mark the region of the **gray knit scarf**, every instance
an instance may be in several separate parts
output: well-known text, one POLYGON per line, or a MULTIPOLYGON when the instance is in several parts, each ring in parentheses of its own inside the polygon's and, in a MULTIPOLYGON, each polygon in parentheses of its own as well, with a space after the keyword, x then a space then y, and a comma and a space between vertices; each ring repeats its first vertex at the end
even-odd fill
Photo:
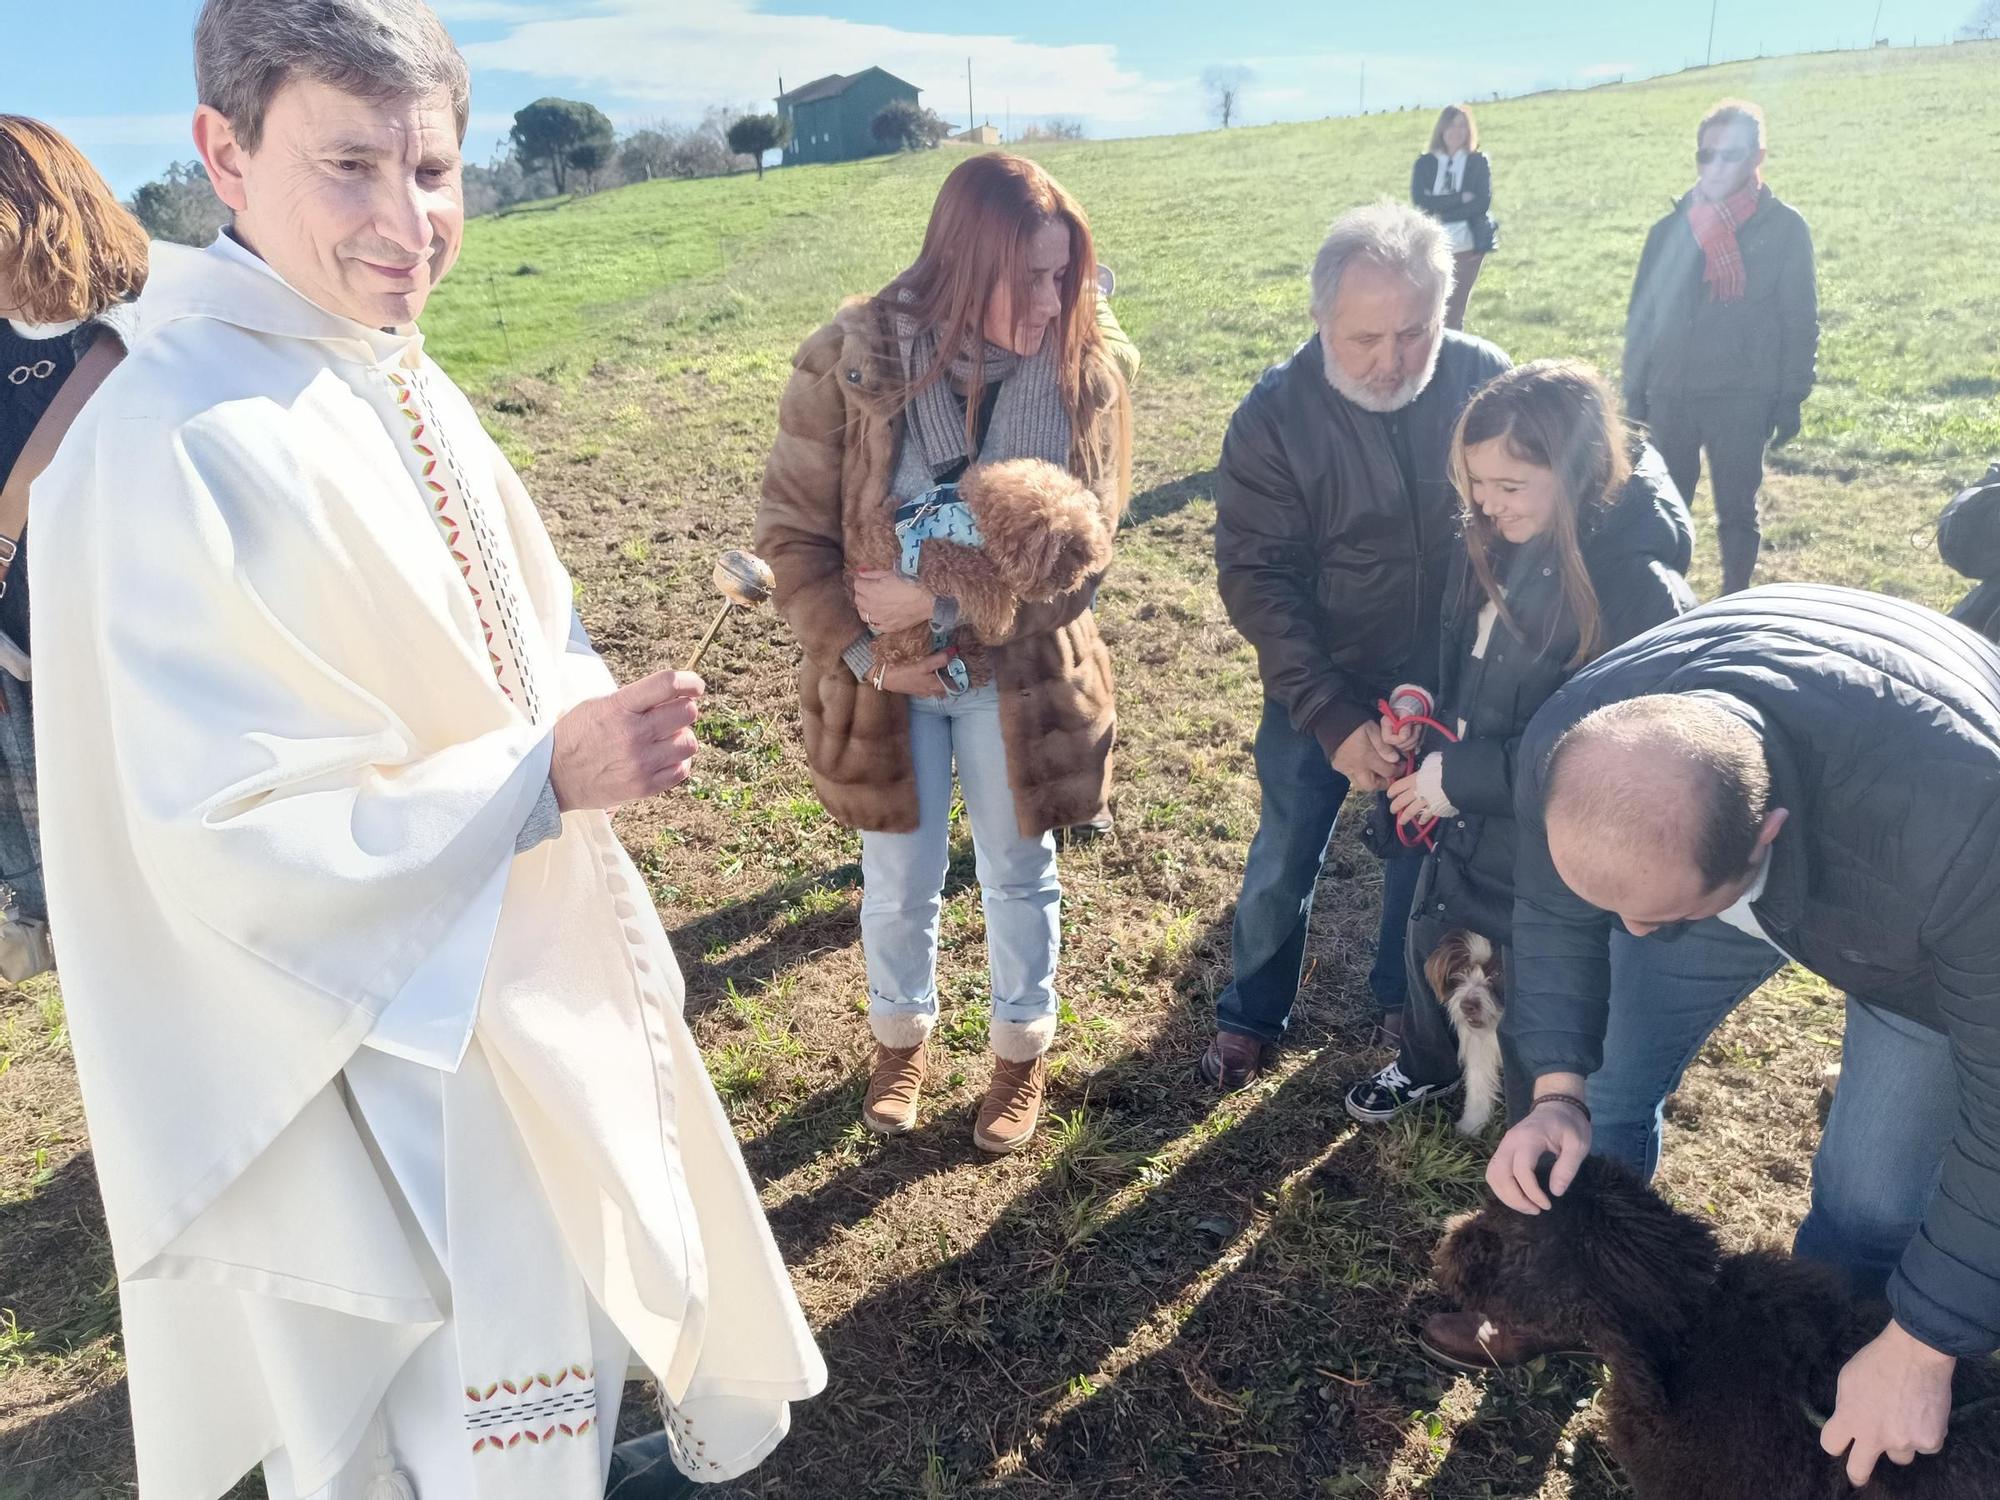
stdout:
MULTIPOLYGON (((980 462, 1037 457, 1067 468, 1071 459, 1072 427, 1057 375, 1057 344, 1053 327, 1036 354, 1025 358, 986 342, 983 347, 982 378, 990 386, 997 383, 1000 389, 977 458, 980 462)), ((954 360, 947 376, 930 382, 911 399, 905 411, 906 427, 891 488, 894 503, 910 500, 934 487, 937 475, 974 456, 967 451, 965 411, 953 388, 968 389, 975 369, 969 350, 954 360)), ((927 374, 938 354, 936 332, 920 329, 912 317, 898 311, 895 320, 906 378, 914 382, 927 374)))

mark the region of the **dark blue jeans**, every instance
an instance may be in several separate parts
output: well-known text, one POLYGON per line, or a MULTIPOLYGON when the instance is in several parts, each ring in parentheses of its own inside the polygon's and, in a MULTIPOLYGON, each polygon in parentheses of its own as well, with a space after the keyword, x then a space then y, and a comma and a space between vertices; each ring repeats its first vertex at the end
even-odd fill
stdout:
MULTIPOLYGON (((1282 1039, 1298 990, 1315 887, 1350 783, 1332 768, 1314 736, 1295 731, 1283 706, 1267 699, 1253 748, 1262 799, 1259 828, 1251 844, 1232 929, 1232 979, 1217 1001, 1218 1027, 1273 1043, 1282 1039)), ((1404 936, 1421 860, 1407 857, 1384 862, 1380 927, 1368 984, 1378 1007, 1386 1013, 1402 1007, 1405 993, 1404 936)))
POLYGON ((0 884, 13 892, 16 911, 23 917, 45 922, 47 913, 39 832, 31 686, 0 670, 0 884))
MULTIPOLYGON (((1863 1295, 1879 1295, 1926 1213, 1959 1112, 1959 1086, 1946 1034, 1850 997, 1847 1001, 1841 1078, 1813 1165, 1811 1207, 1794 1240, 1796 1253, 1840 1268, 1863 1295)), ((1712 918, 1689 925, 1672 938, 1613 937, 1611 1001, 1602 1068, 1589 1080, 1588 1095, 1594 1115, 1593 1151, 1622 1160, 1650 1176, 1659 1162, 1661 1106, 1716 1026, 1785 961, 1771 945, 1712 918)))

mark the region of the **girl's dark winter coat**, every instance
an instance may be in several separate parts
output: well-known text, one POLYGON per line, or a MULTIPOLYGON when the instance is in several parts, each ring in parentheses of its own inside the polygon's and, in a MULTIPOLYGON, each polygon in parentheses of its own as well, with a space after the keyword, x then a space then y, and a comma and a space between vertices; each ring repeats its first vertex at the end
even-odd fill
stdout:
MULTIPOLYGON (((1516 761, 1522 735, 1535 712, 1572 674, 1579 630, 1564 606, 1560 567, 1547 535, 1516 547, 1499 546, 1494 564, 1521 636, 1495 618, 1483 658, 1472 656, 1485 596, 1461 549, 1446 594, 1438 700, 1441 722, 1466 721, 1461 743, 1442 747, 1443 791, 1458 813, 1440 823, 1425 912, 1506 945, 1511 934, 1516 830, 1513 814, 1516 761)), ((1694 599, 1682 577, 1692 557, 1693 529, 1689 514, 1656 451, 1641 444, 1631 478, 1610 508, 1594 513, 1578 542, 1600 609, 1598 650, 1608 650, 1692 607, 1694 599)))

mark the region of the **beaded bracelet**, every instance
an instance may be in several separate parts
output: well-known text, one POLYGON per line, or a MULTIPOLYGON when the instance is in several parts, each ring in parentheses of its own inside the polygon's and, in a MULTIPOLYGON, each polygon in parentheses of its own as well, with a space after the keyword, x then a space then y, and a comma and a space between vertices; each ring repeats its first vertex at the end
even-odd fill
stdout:
POLYGON ((1587 1122, 1592 1120, 1590 1108, 1582 1098, 1572 1094, 1553 1092, 1536 1096, 1532 1102, 1531 1108, 1537 1108, 1546 1103, 1563 1103, 1572 1105, 1583 1114, 1587 1122))

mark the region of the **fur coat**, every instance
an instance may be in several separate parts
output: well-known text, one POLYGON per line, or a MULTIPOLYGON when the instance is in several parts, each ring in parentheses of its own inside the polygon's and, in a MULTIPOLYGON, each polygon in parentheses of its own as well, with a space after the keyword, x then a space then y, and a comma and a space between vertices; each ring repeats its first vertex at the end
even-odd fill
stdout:
MULTIPOLYGON (((802 344, 781 403, 778 434, 766 465, 756 529, 756 546, 777 577, 776 602, 804 648, 798 677, 807 762, 822 803, 842 825, 865 831, 904 832, 917 827, 918 809, 905 697, 857 681, 841 654, 866 632, 853 603, 849 580, 856 569, 894 567, 899 553, 888 494, 904 420, 894 395, 902 377, 895 341, 869 299, 858 299, 802 344)), ((1089 606, 1104 569, 1073 575, 1072 586, 1037 599, 995 585, 973 586, 968 556, 949 569, 961 593, 960 651, 976 680, 989 673, 1000 689, 1002 728, 1019 829, 1028 836, 1092 820, 1108 799, 1115 718, 1110 660, 1089 606)), ((1051 483, 1012 464, 975 467, 966 478, 1015 469, 1008 493, 1052 516, 1085 491, 1101 517, 1107 546, 1129 493, 1130 402, 1122 379, 1107 355, 1089 357, 1073 422, 1072 486, 1051 483)), ((997 561, 1033 561, 1018 528, 1012 541, 986 549, 997 561)))

